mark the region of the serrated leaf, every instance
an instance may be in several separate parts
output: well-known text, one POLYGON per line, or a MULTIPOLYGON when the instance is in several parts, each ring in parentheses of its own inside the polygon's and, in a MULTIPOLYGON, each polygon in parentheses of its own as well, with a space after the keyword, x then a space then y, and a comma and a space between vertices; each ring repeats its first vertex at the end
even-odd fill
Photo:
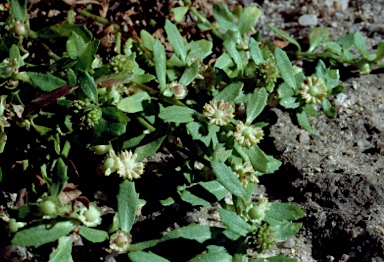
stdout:
POLYGON ((119 193, 117 197, 118 209, 118 215, 120 223, 120 227, 122 231, 130 232, 134 223, 136 216, 136 211, 138 203, 139 198, 137 192, 136 194, 135 186, 134 182, 129 181, 125 180, 119 185, 119 193))
POLYGON ((185 63, 186 56, 186 52, 183 39, 178 29, 172 22, 167 19, 165 23, 165 30, 167 34, 167 38, 170 43, 172 46, 176 55, 180 58, 183 63, 185 63))
POLYGON ((319 134, 312 128, 312 127, 310 123, 309 119, 307 115, 304 111, 300 111, 296 112, 296 115, 298 122, 300 125, 302 127, 307 131, 312 134, 317 135, 319 134))
POLYGON ((185 239, 194 240, 200 243, 202 243, 206 241, 207 240, 211 239, 212 235, 209 226, 200 225, 194 224, 190 224, 190 225, 182 227, 178 229, 172 231, 163 236, 161 239, 162 242, 165 241, 172 239, 183 238, 185 239))
POLYGON ((85 96, 95 103, 97 103, 98 99, 98 96, 97 87, 93 78, 89 73, 85 71, 79 70, 78 75, 78 79, 79 87, 85 96))
POLYGON ((254 231, 253 227, 242 219, 242 218, 235 213, 224 209, 221 209, 218 211, 220 215, 221 221, 227 228, 227 229, 232 231, 242 236, 245 236, 250 232, 254 231))
POLYGON ((261 14, 261 10, 258 7, 254 6, 249 6, 244 9, 239 18, 238 25, 238 29, 241 35, 247 34, 247 33, 251 31, 254 27, 261 14))
POLYGON ((154 56, 154 60, 156 75, 160 85, 161 89, 162 90, 166 88, 166 56, 165 49, 161 42, 157 39, 156 39, 154 44, 153 47, 154 56))
POLYGON ((246 109, 246 116, 247 114, 246 122, 247 124, 251 124, 264 109, 267 104, 268 94, 265 88, 261 88, 255 90, 251 97, 248 101, 246 109))
POLYGON ((44 74, 33 72, 28 72, 30 71, 26 72, 31 81, 33 86, 37 87, 43 91, 48 92, 53 90, 59 87, 68 85, 66 81, 51 74, 50 73, 44 74))
POLYGON ((66 43, 66 49, 69 56, 70 57, 74 59, 75 59, 81 56, 82 53, 86 50, 88 45, 87 44, 83 39, 83 38, 76 33, 77 32, 72 32, 66 43))
POLYGON ((233 29, 236 27, 233 20, 233 16, 226 5, 214 2, 213 11, 213 16, 217 22, 220 28, 226 31, 233 29))
POLYGON ((80 228, 79 234, 86 239, 94 243, 98 243, 103 242, 108 239, 109 239, 108 233, 105 231, 87 227, 85 226, 79 225, 79 230, 80 228))
POLYGON ((65 220, 67 221, 57 221, 55 224, 53 220, 51 224, 44 224, 34 227, 22 230, 17 232, 11 241, 11 243, 25 247, 31 246, 36 247, 58 240, 61 237, 69 234, 76 226, 72 221, 65 220))
POLYGON ((182 123, 186 123, 194 121, 193 115, 194 115, 196 111, 192 109, 187 107, 177 106, 170 106, 161 110, 159 115, 158 116, 166 122, 182 123))
POLYGON ((147 92, 140 92, 128 97, 123 98, 119 101, 116 107, 120 110, 127 113, 135 113, 143 111, 146 105, 146 101, 150 101, 151 99, 147 92))
POLYGON ((225 164, 220 162, 212 161, 211 164, 214 173, 215 173, 217 181, 221 183, 224 187, 234 195, 239 197, 243 199, 246 197, 246 193, 242 185, 230 167, 229 167, 225 164))
POLYGON ((276 48, 275 51, 276 65, 278 68, 282 78, 289 86, 293 88, 293 90, 296 90, 296 81, 292 65, 287 55, 284 51, 279 48, 276 48))
POLYGON ((235 101, 242 92, 244 84, 241 82, 235 82, 228 85, 217 94, 214 98, 215 101, 218 101, 222 100, 231 104, 235 103, 235 101))
POLYGON ((199 62, 197 61, 195 61, 192 65, 186 68, 181 77, 179 81, 179 83, 185 87, 189 85, 196 77, 199 72, 199 62))
POLYGON ((133 252, 129 252, 128 256, 132 262, 144 262, 142 261, 149 262, 170 262, 170 261, 160 256, 150 252, 150 253, 142 251, 137 251, 133 252))
POLYGON ((140 161, 156 153, 157 151, 161 146, 164 140, 167 136, 165 135, 149 143, 144 145, 137 148, 136 149, 137 159, 135 160, 140 161))
POLYGON ((202 40, 192 41, 185 46, 187 52, 187 56, 189 59, 193 59, 202 60, 209 56, 212 52, 213 44, 212 42, 204 39, 200 39, 202 40))
POLYGON ((72 261, 72 255, 71 257, 72 249, 72 237, 70 236, 63 236, 59 238, 58 245, 50 255, 49 257, 49 261, 52 262, 67 262, 72 261))
POLYGON ((256 64, 259 64, 263 62, 264 60, 263 55, 259 46, 258 42, 253 38, 251 38, 249 44, 250 53, 251 57, 256 64))
POLYGON ((336 117, 337 113, 336 109, 332 106, 328 99, 324 99, 322 102, 322 104, 323 112, 328 116, 333 118, 336 117))
POLYGON ((328 39, 329 33, 328 29, 324 27, 316 27, 318 28, 314 28, 310 31, 309 38, 310 46, 308 50, 308 52, 313 52, 319 45, 323 43, 328 39))
POLYGON ((299 43, 293 38, 290 36, 285 32, 281 30, 274 26, 270 25, 267 26, 274 31, 276 33, 282 37, 286 40, 293 44, 297 47, 299 52, 301 52, 301 47, 299 43))

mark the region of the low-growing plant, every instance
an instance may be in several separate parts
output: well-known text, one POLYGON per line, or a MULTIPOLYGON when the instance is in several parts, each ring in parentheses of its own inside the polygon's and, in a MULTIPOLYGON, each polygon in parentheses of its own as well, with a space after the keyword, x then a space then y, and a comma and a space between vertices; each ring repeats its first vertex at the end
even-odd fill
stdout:
MULTIPOLYGON (((359 33, 355 33, 335 42, 327 41, 325 28, 316 28, 311 31, 309 51, 303 52, 295 40, 276 28, 271 28, 297 46, 296 56, 317 60, 314 72, 309 75, 301 68, 293 66, 285 51, 260 38, 254 29, 261 11, 255 6, 230 10, 223 4, 213 4, 213 19, 206 17, 187 0, 182 6, 172 8, 175 24, 167 19, 164 28, 166 39, 157 38, 145 30, 124 40, 120 26, 92 14, 89 8, 78 11, 81 15, 114 27, 114 50, 101 57, 100 42, 85 25, 73 23, 74 10, 69 10, 66 22, 35 31, 30 30, 26 1, 12 0, 3 6, 9 15, 2 27, 0 76, 1 80, 0 113, 0 140, 2 184, 22 184, 29 192, 28 202, 3 210, 2 219, 8 223, 11 243, 26 247, 56 246, 49 256, 49 261, 72 261, 72 242, 80 237, 94 243, 104 243, 105 251, 126 254, 131 261, 168 261, 173 259, 193 261, 265 261, 250 255, 261 254, 273 247, 276 242, 286 240, 297 233, 303 225, 298 220, 306 215, 302 209, 289 203, 271 202, 263 196, 254 194, 260 176, 273 173, 281 166, 281 162, 263 151, 259 145, 265 136, 268 123, 265 114, 267 106, 279 106, 295 112, 299 124, 310 133, 317 134, 310 124, 309 116, 317 116, 319 105, 327 116, 335 117, 337 112, 328 98, 342 91, 338 70, 329 68, 322 60, 332 60, 331 64, 350 63, 366 73, 383 58, 383 44, 379 45, 377 55, 369 55, 359 33), (160 235, 164 229, 148 233, 141 222, 144 212, 147 216, 170 206, 207 207, 214 205, 220 219, 216 225, 189 222, 160 235), (186 40, 176 24, 184 21, 187 15, 202 33, 208 32, 215 42, 205 39, 186 40), (93 192, 97 189, 108 193, 109 212, 100 199, 92 202, 79 190, 93 192), (178 258, 171 248, 179 245, 189 245, 190 251, 178 258), (27 50, 32 47, 45 49, 41 62, 27 50), (356 47, 364 58, 355 58, 348 49, 356 47), (322 46, 326 49, 321 54, 314 51, 322 46), (30 177, 37 177, 38 183, 30 177)), ((282 256, 268 257, 271 262, 296 260, 282 256)))

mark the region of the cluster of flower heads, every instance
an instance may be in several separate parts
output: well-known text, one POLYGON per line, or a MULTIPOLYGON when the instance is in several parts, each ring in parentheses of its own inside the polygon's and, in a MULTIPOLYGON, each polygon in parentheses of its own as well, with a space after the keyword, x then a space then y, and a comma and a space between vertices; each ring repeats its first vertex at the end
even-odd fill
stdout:
MULTIPOLYGON (((234 117, 234 113, 235 111, 233 106, 227 102, 221 101, 212 101, 204 105, 203 109, 203 113, 209 120, 210 124, 214 124, 220 126, 225 126, 229 124, 234 117)), ((236 125, 235 129, 233 133, 236 142, 245 147, 249 147, 260 142, 264 136, 264 132, 262 128, 245 123, 239 120, 236 125)))
POLYGON ((136 161, 137 157, 137 154, 126 150, 116 155, 115 151, 111 148, 107 154, 106 154, 102 168, 103 173, 108 176, 116 171, 119 175, 119 176, 129 180, 138 179, 144 172, 144 163, 136 161))
POLYGON ((100 109, 99 107, 95 107, 95 105, 92 105, 88 99, 84 100, 86 101, 80 100, 74 100, 71 104, 71 108, 73 112, 77 115, 78 115, 80 123, 81 123, 80 127, 82 128, 84 125, 86 129, 87 129, 91 128, 98 124, 102 114, 100 109))

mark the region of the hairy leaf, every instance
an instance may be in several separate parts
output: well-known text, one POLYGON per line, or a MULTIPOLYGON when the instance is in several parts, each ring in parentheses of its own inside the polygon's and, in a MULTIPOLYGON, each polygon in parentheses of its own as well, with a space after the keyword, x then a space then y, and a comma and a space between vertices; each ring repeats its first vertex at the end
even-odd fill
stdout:
POLYGON ((120 227, 122 231, 130 232, 136 217, 136 211, 138 203, 139 198, 137 192, 136 194, 135 186, 134 182, 129 181, 125 180, 119 185, 119 193, 117 197, 118 209, 118 215, 120 223, 120 227))

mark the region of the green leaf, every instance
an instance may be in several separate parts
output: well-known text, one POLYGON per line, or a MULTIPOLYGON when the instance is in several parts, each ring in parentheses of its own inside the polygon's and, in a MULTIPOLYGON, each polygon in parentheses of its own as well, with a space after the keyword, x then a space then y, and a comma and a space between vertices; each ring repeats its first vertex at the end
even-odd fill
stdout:
POLYGON ((153 253, 149 253, 142 251, 137 251, 133 252, 129 252, 128 256, 132 262, 144 262, 142 261, 151 262, 170 262, 170 261, 164 258, 153 253))
POLYGON ((203 39, 195 41, 192 41, 185 46, 187 54, 188 59, 193 59, 202 60, 209 56, 212 52, 213 43, 210 41, 203 39))
POLYGON ((230 67, 232 67, 234 64, 230 56, 226 53, 222 53, 216 61, 214 67, 217 68, 224 70, 228 75, 229 66, 230 67))
POLYGON ((336 109, 333 107, 329 101, 330 100, 324 99, 322 102, 322 104, 323 112, 328 116, 333 118, 336 117, 337 113, 336 109))
POLYGON ((167 38, 170 43, 172 46, 176 55, 180 58, 183 63, 185 63, 186 56, 186 52, 183 39, 178 29, 172 22, 167 19, 165 23, 165 30, 167 34, 167 38))
MULTIPOLYGON (((50 30, 54 32, 58 37, 62 37, 69 38, 72 33, 74 32, 78 35, 82 37, 85 43, 87 43, 92 40, 93 34, 86 27, 85 25, 73 24, 66 22, 62 24, 57 24, 50 27, 50 30)), ((51 38, 55 36, 52 32, 49 32, 46 37, 51 38)))
POLYGON ((287 109, 294 109, 299 107, 300 105, 299 101, 298 103, 295 97, 283 97, 285 98, 281 98, 279 102, 280 105, 287 109))
POLYGON ((242 185, 230 167, 229 167, 225 164, 221 162, 211 161, 211 165, 215 174, 217 178, 217 181, 221 183, 224 187, 234 195, 239 197, 243 199, 246 197, 246 193, 242 185))
POLYGON ((265 88, 261 88, 255 90, 247 104, 246 111, 247 119, 246 117, 246 122, 247 124, 251 124, 256 118, 264 109, 267 104, 268 94, 265 88))
POLYGON ((68 179, 67 172, 68 166, 64 163, 63 159, 60 157, 57 162, 56 165, 56 172, 57 173, 52 176, 52 183, 50 186, 50 194, 52 197, 56 197, 61 193, 65 186, 69 178, 68 179))
POLYGON ((155 42, 155 38, 148 32, 146 30, 142 29, 140 32, 140 38, 144 47, 150 51, 154 52, 154 48, 153 47, 155 42))
POLYGON ((98 99, 98 96, 97 87, 93 78, 89 73, 85 71, 79 70, 78 73, 78 79, 79 87, 85 96, 95 103, 97 103, 98 99))
POLYGON ((327 50, 336 54, 336 55, 340 55, 342 52, 342 48, 338 43, 331 41, 327 42, 324 42, 323 45, 326 49, 327 50))
POLYGON ((307 52, 313 52, 319 45, 323 43, 328 39, 329 33, 328 29, 324 27, 316 27, 318 28, 314 28, 310 31, 309 38, 310 46, 307 52))
POLYGON ((156 38, 154 45, 153 44, 154 59, 155 69, 157 78, 161 88, 163 91, 166 87, 166 56, 165 49, 161 42, 157 39, 156 38))
POLYGON ((286 53, 282 50, 276 47, 275 52, 276 64, 283 79, 293 90, 296 90, 296 81, 291 62, 290 61, 286 53))
POLYGON ((180 7, 175 7, 171 9, 171 11, 174 15, 175 22, 178 23, 182 22, 183 21, 185 16, 189 9, 189 7, 187 6, 178 6, 180 7))
POLYGON ((136 194, 135 186, 134 182, 126 180, 120 183, 119 189, 119 193, 117 197, 118 209, 118 215, 120 223, 120 227, 122 231, 130 232, 134 223, 136 216, 136 211, 138 203, 139 198, 137 192, 136 194))
POLYGON ((257 145, 253 145, 253 146, 247 148, 235 147, 236 151, 243 151, 242 155, 246 154, 245 155, 249 157, 249 160, 245 159, 243 160, 247 161, 250 161, 255 170, 266 174, 273 173, 281 166, 281 162, 273 157, 273 156, 266 155, 257 145))
POLYGON ((384 58, 384 42, 380 42, 378 45, 376 53, 376 59, 375 57, 374 62, 377 62, 384 58))
POLYGON ((157 152, 157 151, 161 146, 164 140, 167 136, 168 135, 165 135, 145 145, 136 148, 137 157, 137 161, 141 161, 145 158, 151 156, 157 152))
POLYGON ((204 145, 208 147, 210 145, 211 141, 217 139, 217 132, 219 131, 220 127, 214 125, 210 125, 208 128, 208 133, 207 135, 203 135, 200 131, 203 126, 200 122, 191 122, 186 125, 189 134, 192 136, 193 140, 198 140, 204 143, 204 145))
POLYGON ((193 206, 201 206, 205 207, 210 205, 210 202, 207 201, 197 196, 193 195, 190 191, 186 190, 182 192, 181 196, 180 196, 182 200, 186 202, 191 204, 193 206))
POLYGON ((261 14, 261 10, 258 7, 254 6, 249 6, 244 9, 239 18, 238 25, 238 29, 241 35, 247 34, 249 32, 253 29, 255 25, 261 14))
POLYGON ((354 43, 356 48, 363 56, 365 58, 369 60, 371 59, 369 52, 368 52, 364 37, 360 32, 356 32, 353 34, 354 38, 354 43))
POLYGON ((308 116, 317 117, 319 113, 315 107, 311 104, 305 104, 302 108, 302 109, 308 116))
POLYGON ((17 232, 11 241, 11 243, 25 247, 31 246, 38 247, 45 244, 58 240, 60 237, 68 235, 76 226, 72 221, 65 220, 67 221, 54 221, 50 224, 44 224, 34 227, 22 230, 17 232))
POLYGON ((292 97, 294 94, 294 92, 291 86, 290 86, 285 82, 281 83, 277 89, 278 96, 280 99, 292 97))
POLYGON ((12 14, 15 19, 15 20, 19 20, 23 22, 27 20, 27 0, 11 0, 11 4, 12 14))
POLYGON ((157 78, 154 75, 150 74, 142 74, 140 75, 136 75, 132 77, 131 82, 137 83, 138 84, 142 84, 147 83, 157 78))
POLYGON ((215 96, 214 95, 214 100, 217 101, 218 101, 222 100, 231 104, 235 103, 236 100, 242 92, 244 84, 241 82, 235 82, 228 85, 215 96))
POLYGON ((63 236, 59 238, 59 239, 57 248, 50 254, 49 259, 50 262, 67 262, 72 261, 72 255, 71 257, 72 249, 72 237, 70 236, 63 236))
POLYGON ((310 133, 316 135, 318 135, 318 133, 313 129, 311 125, 308 117, 305 111, 297 111, 296 114, 298 122, 300 125, 302 127, 310 133))
POLYGON ((224 209, 221 209, 218 211, 220 215, 221 221, 227 228, 227 229, 232 231, 242 236, 245 236, 250 232, 254 231, 253 227, 242 219, 242 218, 235 213, 224 209))
POLYGON ((161 239, 162 242, 165 241, 172 239, 182 238, 192 240, 194 240, 200 243, 202 243, 207 240, 211 239, 212 235, 209 226, 200 225, 194 224, 190 224, 190 225, 182 227, 178 229, 172 231, 163 236, 161 239))
POLYGON ((233 29, 237 28, 236 27, 233 20, 233 16, 226 5, 214 2, 213 11, 213 16, 217 22, 220 28, 226 31, 233 29))
POLYGON ((143 250, 154 246, 160 242, 160 240, 156 239, 154 240, 150 240, 133 244, 129 247, 129 252, 143 251, 141 250, 143 250))
POLYGON ((134 113, 143 111, 145 107, 146 106, 145 101, 150 101, 151 99, 147 92, 140 92, 130 96, 126 97, 120 100, 117 105, 117 108, 122 111, 128 113, 134 113))
POLYGON ((159 200, 160 203, 164 206, 169 206, 175 203, 175 200, 171 197, 169 197, 163 200, 159 200))
POLYGON ((232 256, 225 252, 221 253, 217 252, 210 252, 206 253, 200 254, 188 261, 190 262, 232 262, 232 256))
POLYGON ((123 149, 131 148, 137 146, 146 135, 145 133, 142 134, 136 137, 134 137, 123 142, 122 150, 123 149))
POLYGON ((87 44, 88 43, 84 42, 83 38, 76 33, 77 32, 72 32, 69 38, 66 43, 66 49, 69 56, 70 57, 74 59, 75 59, 81 56, 81 55, 87 48, 87 44))
POLYGON ((186 68, 181 77, 179 81, 179 83, 185 87, 189 85, 196 77, 199 72, 199 62, 197 61, 195 61, 191 66, 186 68))
POLYGON ((160 111, 159 118, 163 119, 166 122, 182 123, 186 123, 194 121, 193 115, 195 114, 195 110, 191 109, 187 107, 177 106, 173 105, 165 108, 160 111))
POLYGON ((274 26, 270 25, 267 26, 274 31, 276 33, 282 37, 286 40, 293 44, 297 47, 298 51, 301 52, 301 47, 299 43, 293 38, 290 36, 285 32, 281 30, 274 26))
POLYGON ((117 72, 119 73, 114 73, 102 76, 94 80, 95 84, 99 86, 100 87, 107 87, 115 85, 123 84, 128 83, 132 80, 133 76, 133 73, 121 72, 117 72))
POLYGON ((202 186, 202 187, 210 193, 214 195, 218 201, 222 200, 228 193, 228 191, 222 184, 217 181, 209 181, 207 182, 199 182, 198 184, 202 186))
POLYGON ((77 70, 81 70, 86 71, 90 70, 92 66, 92 62, 94 61, 97 50, 100 42, 96 39, 93 39, 93 40, 89 42, 87 48, 81 55, 78 59, 76 64, 75 67, 77 70))
POLYGON ((253 38, 251 38, 249 42, 249 46, 250 52, 251 57, 256 64, 259 64, 263 62, 264 60, 261 50, 257 41, 253 38))
POLYGON ((55 76, 49 73, 45 74, 44 74, 33 72, 27 71, 29 72, 26 72, 31 81, 33 86, 40 88, 43 91, 48 92, 53 90, 59 87, 68 85, 67 84, 67 82, 62 79, 55 76))
POLYGON ((227 52, 233 60, 240 75, 243 71, 243 60, 239 52, 236 47, 236 44, 237 40, 240 36, 238 31, 232 30, 228 30, 225 35, 224 38, 225 39, 223 44, 227 52))
POLYGON ((85 226, 79 225, 80 230, 79 234, 86 239, 94 243, 98 243, 103 242, 108 239, 109 239, 108 233, 105 231, 87 227, 85 226))
MULTIPOLYGON (((297 262, 297 259, 287 257, 284 255, 278 255, 280 256, 276 256, 267 258, 268 262, 297 262)), ((249 261, 252 262, 254 261, 249 261)))
POLYGON ((11 48, 9 50, 9 61, 13 61, 16 60, 17 62, 17 67, 20 67, 25 65, 25 63, 22 58, 20 52, 20 50, 18 46, 14 44, 12 44, 11 48))

